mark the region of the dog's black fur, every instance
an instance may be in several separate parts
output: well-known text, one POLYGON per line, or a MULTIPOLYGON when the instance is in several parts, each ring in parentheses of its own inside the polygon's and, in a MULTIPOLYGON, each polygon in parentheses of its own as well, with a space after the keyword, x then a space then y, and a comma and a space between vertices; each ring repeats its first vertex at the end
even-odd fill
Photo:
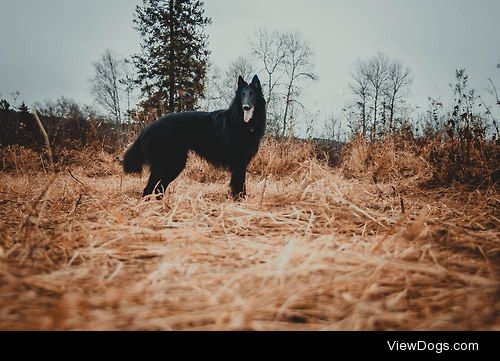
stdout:
POLYGON ((248 85, 240 75, 238 81, 238 88, 235 96, 228 109, 209 112, 193 111, 169 114, 162 117, 143 129, 139 136, 133 144, 126 152, 124 156, 123 168, 126 173, 140 173, 144 164, 149 164, 151 173, 143 193, 143 197, 153 193, 162 193, 167 187, 181 172, 185 168, 188 151, 192 150, 215 166, 222 167, 231 171, 231 178, 230 185, 233 198, 245 197, 245 176, 248 164, 256 153, 265 131, 266 117, 265 103, 260 82, 256 74, 248 85), (253 109, 253 115, 249 122, 244 121, 244 109, 253 109))

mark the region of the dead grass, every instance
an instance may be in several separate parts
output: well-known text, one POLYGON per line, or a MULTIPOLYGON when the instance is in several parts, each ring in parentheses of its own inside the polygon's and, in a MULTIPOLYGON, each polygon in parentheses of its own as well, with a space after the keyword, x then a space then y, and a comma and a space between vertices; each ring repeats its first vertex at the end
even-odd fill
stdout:
POLYGON ((402 182, 415 186, 416 183, 424 182, 430 178, 434 169, 424 157, 419 154, 419 148, 415 143, 394 137, 389 138, 373 143, 368 142, 363 137, 358 137, 349 143, 344 150, 342 166, 342 170, 344 175, 349 178, 367 179, 376 182, 395 182, 399 184, 402 182))
POLYGON ((147 177, 122 176, 117 158, 105 154, 85 155, 54 176, 38 168, 35 172, 27 159, 33 154, 14 153, 15 167, 0 174, 0 329, 54 329, 215 330, 238 329, 273 330, 329 330, 500 329, 499 310, 499 195, 494 188, 472 192, 462 188, 421 190, 415 184, 428 173, 426 164, 400 154, 362 178, 363 169, 354 153, 342 170, 331 169, 315 159, 306 145, 267 142, 250 168, 247 201, 236 203, 228 199, 228 175, 193 157, 188 168, 172 185, 162 201, 145 201, 139 198, 147 177), (406 176, 389 175, 395 167, 400 167, 406 176), (355 169, 357 178, 344 177, 355 169))

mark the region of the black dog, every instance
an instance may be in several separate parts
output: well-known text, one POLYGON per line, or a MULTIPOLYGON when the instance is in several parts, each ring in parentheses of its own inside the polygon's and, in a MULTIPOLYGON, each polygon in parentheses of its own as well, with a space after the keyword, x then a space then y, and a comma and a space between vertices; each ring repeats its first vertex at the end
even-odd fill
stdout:
POLYGON ((230 184, 233 198, 245 197, 245 176, 248 164, 256 153, 265 131, 266 117, 265 101, 259 79, 256 74, 248 85, 240 75, 236 95, 228 109, 209 112, 194 111, 170 114, 166 115, 144 128, 137 139, 124 155, 123 166, 125 173, 140 173, 144 164, 149 164, 151 173, 143 193, 144 197, 154 192, 161 193, 181 172, 185 168, 188 151, 192 150, 215 166, 222 167, 231 171, 231 179, 230 184))

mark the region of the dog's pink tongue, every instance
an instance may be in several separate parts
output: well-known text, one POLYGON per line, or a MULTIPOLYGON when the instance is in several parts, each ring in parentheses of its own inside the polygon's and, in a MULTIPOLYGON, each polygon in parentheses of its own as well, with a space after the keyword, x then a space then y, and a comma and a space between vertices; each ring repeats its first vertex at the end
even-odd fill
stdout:
POLYGON ((247 124, 249 122, 253 115, 254 109, 254 107, 253 106, 250 110, 244 111, 244 120, 247 124))

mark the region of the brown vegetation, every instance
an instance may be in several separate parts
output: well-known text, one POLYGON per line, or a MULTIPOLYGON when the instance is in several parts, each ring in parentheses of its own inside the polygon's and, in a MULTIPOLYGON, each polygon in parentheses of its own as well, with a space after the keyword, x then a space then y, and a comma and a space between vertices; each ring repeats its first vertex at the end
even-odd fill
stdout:
POLYGON ((19 146, 2 147, 2 170, 0 180, 0 329, 346 329, 500 329, 498 304, 499 244, 498 189, 495 185, 473 189, 457 184, 451 188, 421 186, 437 171, 422 148, 394 140, 376 146, 357 140, 346 148, 340 168, 332 168, 317 158, 312 143, 265 141, 250 169, 247 201, 237 203, 228 198, 228 175, 192 155, 187 170, 173 183, 162 201, 140 199, 145 177, 122 176, 118 155, 95 150, 67 151, 56 166, 57 174, 52 176, 39 153, 19 146))

